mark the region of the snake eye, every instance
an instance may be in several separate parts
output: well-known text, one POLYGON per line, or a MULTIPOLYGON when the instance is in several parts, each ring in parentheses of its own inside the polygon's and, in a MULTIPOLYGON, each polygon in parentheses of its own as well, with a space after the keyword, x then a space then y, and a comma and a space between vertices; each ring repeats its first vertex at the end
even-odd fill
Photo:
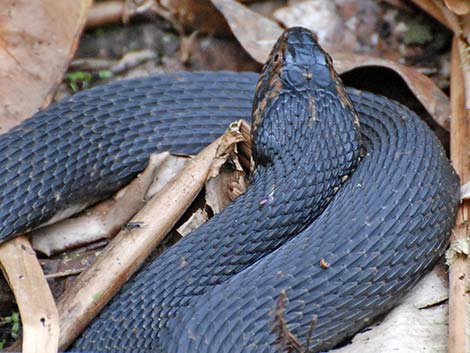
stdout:
POLYGON ((274 58, 274 62, 277 63, 279 61, 280 55, 278 54, 276 54, 274 58))

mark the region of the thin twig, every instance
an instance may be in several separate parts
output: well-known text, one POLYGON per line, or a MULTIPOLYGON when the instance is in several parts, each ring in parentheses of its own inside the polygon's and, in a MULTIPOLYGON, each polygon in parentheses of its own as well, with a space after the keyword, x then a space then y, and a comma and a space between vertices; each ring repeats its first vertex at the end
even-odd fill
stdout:
POLYGON ((313 336, 318 320, 317 315, 313 315, 306 338, 305 344, 302 344, 296 335, 291 332, 284 317, 285 302, 287 298, 286 290, 282 290, 278 298, 274 312, 274 323, 272 333, 276 334, 275 344, 282 353, 309 353, 311 352, 310 348, 312 343, 313 336))

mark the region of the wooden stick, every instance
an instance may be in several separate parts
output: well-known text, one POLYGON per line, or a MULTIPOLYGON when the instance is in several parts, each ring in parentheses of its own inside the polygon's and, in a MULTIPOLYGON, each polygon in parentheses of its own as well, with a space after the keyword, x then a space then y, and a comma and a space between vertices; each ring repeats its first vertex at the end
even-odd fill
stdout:
POLYGON ((118 234, 89 269, 81 274, 77 280, 60 299, 58 304, 61 328, 61 335, 59 345, 61 350, 67 348, 93 318, 111 299, 174 225, 203 187, 207 177, 212 171, 213 163, 217 163, 226 153, 226 148, 241 140, 241 133, 232 131, 227 133, 205 149, 193 159, 176 179, 166 185, 162 191, 150 200, 142 210, 128 223, 129 227, 118 234))
POLYGON ((103 2, 100 2, 93 4, 88 13, 86 24, 86 28, 94 28, 106 25, 117 23, 122 23, 125 15, 126 7, 125 3, 122 1, 107 1, 103 2))
MULTIPOLYGON (((469 287, 470 265, 468 254, 460 250, 452 250, 458 248, 458 243, 463 244, 468 241, 470 233, 469 223, 470 209, 470 200, 464 200, 459 209, 457 219, 457 224, 453 232, 451 249, 454 253, 454 259, 450 265, 449 272, 449 287, 450 292, 449 303, 449 330, 448 353, 468 353, 470 349, 470 331, 469 292, 465 289, 469 287)), ((466 102, 465 84, 464 79, 470 79, 469 77, 464 77, 464 73, 469 70, 462 70, 462 65, 466 65, 460 59, 459 38, 455 35, 452 46, 451 77, 451 107, 452 111, 451 128, 451 157, 453 165, 460 177, 462 185, 470 181, 470 109, 464 107, 470 107, 470 102, 466 102)))
POLYGON ((23 353, 56 353, 58 348, 59 336, 59 315, 51 292, 35 254, 26 236, 22 235, 16 237, 0 246, 0 259, 2 270, 8 282, 14 293, 20 312, 23 328, 23 339, 22 348, 23 353))

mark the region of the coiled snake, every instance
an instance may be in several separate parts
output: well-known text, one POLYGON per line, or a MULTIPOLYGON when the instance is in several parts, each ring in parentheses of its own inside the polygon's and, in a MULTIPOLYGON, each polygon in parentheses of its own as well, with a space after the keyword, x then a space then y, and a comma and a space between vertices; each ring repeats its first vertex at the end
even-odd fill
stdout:
MULTIPOLYGON (((311 352, 328 349, 366 326, 375 318, 395 305, 445 251, 459 199, 458 179, 437 139, 425 124, 410 110, 386 98, 349 88, 345 90, 327 55, 307 29, 293 28, 285 32, 277 42, 259 79, 253 104, 253 153, 257 165, 248 191, 233 202, 228 208, 179 242, 135 275, 74 344, 73 351, 166 352, 275 352, 284 349, 276 344, 272 311, 281 292, 286 292, 285 319, 291 331, 301 342, 305 342, 313 314, 319 318, 311 342, 311 352), (360 159, 361 145, 366 152, 360 159), (322 259, 329 266, 319 266, 322 259)), ((0 238, 4 240, 46 221, 63 208, 92 203, 118 189, 145 167, 149 153, 166 150, 184 153, 195 153, 223 132, 231 121, 251 116, 252 99, 257 76, 249 73, 202 72, 174 74, 121 81, 82 92, 35 115, 0 138, 1 194, 0 217, 2 224, 0 238)))

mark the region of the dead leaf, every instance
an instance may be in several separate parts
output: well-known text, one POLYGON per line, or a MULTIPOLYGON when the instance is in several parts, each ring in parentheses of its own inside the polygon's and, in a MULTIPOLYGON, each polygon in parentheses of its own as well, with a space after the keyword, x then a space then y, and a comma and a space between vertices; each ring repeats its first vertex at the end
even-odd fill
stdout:
POLYGON ((248 184, 248 179, 239 162, 232 162, 236 167, 232 169, 228 169, 223 167, 219 174, 216 177, 210 178, 206 184, 206 204, 210 207, 214 214, 219 213, 231 202, 246 191, 248 184))
POLYGON ((217 151, 217 155, 211 165, 211 168, 208 175, 209 178, 213 178, 219 174, 221 168, 235 151, 237 148, 237 144, 245 141, 246 137, 242 128, 246 123, 242 120, 231 122, 226 132, 223 136, 220 144, 217 151))
POLYGON ((204 223, 209 219, 209 217, 206 211, 202 208, 197 210, 191 215, 187 221, 183 223, 179 228, 178 226, 177 232, 183 237, 184 237, 200 226, 204 223))
POLYGON ((279 37, 283 30, 279 25, 265 17, 262 16, 233 0, 211 0, 218 10, 223 14, 236 38, 248 53, 256 60, 261 63, 264 63, 275 41, 279 37))
POLYGON ((246 171, 250 171, 250 167, 243 167, 241 161, 251 160, 250 126, 245 121, 241 120, 233 123, 228 127, 230 133, 218 153, 219 157, 215 159, 208 179, 205 184, 205 203, 193 213, 187 221, 176 230, 181 236, 185 236, 208 220, 209 216, 207 212, 207 206, 211 210, 214 215, 219 213, 231 202, 237 197, 245 192, 248 186, 248 179, 246 171))
POLYGON ((249 139, 249 131, 245 130, 247 124, 243 121, 239 121, 231 124, 229 130, 236 133, 240 138, 232 141, 227 141, 230 148, 221 154, 221 158, 214 165, 214 169, 211 173, 210 177, 206 183, 206 193, 205 197, 207 206, 210 207, 214 214, 220 213, 225 207, 237 197, 244 193, 248 186, 248 178, 240 161, 250 159, 251 155, 251 151, 246 154, 246 150, 242 148, 238 149, 239 144, 245 142, 249 139))
POLYGON ((92 0, 63 0, 59 1, 51 0, 3 0, 0 10, 0 65, 1 69, 0 102, 0 132, 4 132, 24 119, 30 117, 40 108, 44 108, 49 104, 67 66, 76 48, 79 37, 85 22, 88 8, 92 0))
POLYGON ((405 82, 410 89, 428 112, 439 125, 446 129, 450 128, 450 105, 448 97, 443 93, 431 79, 412 68, 401 65, 393 61, 369 56, 349 53, 335 52, 332 55, 336 70, 340 73, 344 73, 360 67, 384 67, 392 70, 398 74, 405 82))
POLYGON ((328 50, 332 50, 336 48, 342 48, 343 51, 353 51, 356 45, 357 38, 355 34, 346 27, 346 23, 339 13, 334 1, 314 0, 300 2, 277 10, 272 15, 287 28, 295 26, 300 26, 311 29, 317 35, 319 40, 328 50))
POLYGON ((102 250, 94 250, 65 253, 52 259, 41 259, 40 262, 46 278, 49 279, 57 279, 78 274, 88 267, 94 262, 102 250))

